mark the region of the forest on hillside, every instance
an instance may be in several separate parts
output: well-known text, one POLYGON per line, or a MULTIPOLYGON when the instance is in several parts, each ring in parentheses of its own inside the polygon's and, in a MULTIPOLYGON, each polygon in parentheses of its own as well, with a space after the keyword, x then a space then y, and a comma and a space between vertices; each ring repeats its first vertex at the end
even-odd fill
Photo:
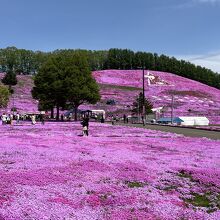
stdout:
POLYGON ((0 72, 5 72, 9 70, 13 71, 17 74, 36 74, 38 70, 47 59, 54 54, 63 52, 70 53, 81 53, 86 54, 91 70, 93 71, 97 70, 110 69, 130 70, 143 68, 151 70, 168 72, 191 79, 195 80, 214 87, 220 89, 220 74, 216 73, 209 69, 199 66, 197 66, 189 62, 182 60, 178 60, 174 57, 170 57, 165 55, 158 55, 157 53, 141 52, 142 51, 135 52, 131 50, 127 49, 119 49, 115 48, 107 50, 83 50, 79 49, 75 50, 71 49, 67 50, 56 50, 52 52, 32 51, 33 50, 18 49, 15 47, 9 47, 0 49, 0 72))

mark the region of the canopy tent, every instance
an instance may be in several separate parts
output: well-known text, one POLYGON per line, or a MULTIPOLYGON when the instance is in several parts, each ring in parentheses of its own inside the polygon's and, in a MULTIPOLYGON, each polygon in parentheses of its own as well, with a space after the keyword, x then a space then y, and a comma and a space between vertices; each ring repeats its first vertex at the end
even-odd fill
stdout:
MULTIPOLYGON (((209 121, 208 118, 204 117, 199 117, 195 116, 189 117, 182 116, 178 117, 174 117, 173 119, 173 123, 180 125, 191 126, 204 126, 209 125, 209 121)), ((171 124, 172 122, 172 121, 171 117, 167 117, 165 118, 161 118, 157 121, 158 123, 167 124, 171 124)))
POLYGON ((209 121, 207 117, 195 117, 197 116, 193 117, 194 116, 190 117, 180 117, 178 118, 184 122, 181 122, 181 125, 185 125, 200 126, 204 126, 209 125, 209 121))

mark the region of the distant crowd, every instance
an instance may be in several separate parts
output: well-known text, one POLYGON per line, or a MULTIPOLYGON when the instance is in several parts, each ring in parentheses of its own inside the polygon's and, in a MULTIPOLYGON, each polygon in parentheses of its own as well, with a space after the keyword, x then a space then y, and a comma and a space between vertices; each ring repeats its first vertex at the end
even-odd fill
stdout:
POLYGON ((124 123, 128 123, 129 121, 129 120, 128 116, 124 114, 122 119, 120 116, 116 115, 112 115, 111 118, 112 125, 113 125, 117 122, 123 120, 124 123))
POLYGON ((45 116, 42 114, 37 115, 33 114, 18 114, 20 113, 12 114, 8 114, 4 113, 1 115, 2 125, 8 125, 6 124, 13 125, 14 121, 17 125, 18 123, 19 125, 20 121, 24 121, 29 120, 34 125, 36 124, 36 120, 39 120, 43 125, 45 122, 45 116))
MULTIPOLYGON (((32 125, 34 125, 38 122, 37 121, 41 122, 41 124, 45 125, 45 119, 46 115, 44 114, 19 114, 19 112, 15 113, 17 114, 7 113, 9 114, 3 113, 1 116, 2 125, 13 125, 14 123, 17 125, 19 125, 21 121, 30 121, 32 125)), ((90 116, 92 115, 86 114, 82 114, 80 118, 81 119, 82 131, 82 135, 84 136, 88 136, 89 134, 89 121, 92 117, 92 119, 98 119, 90 116)), ((124 113, 123 117, 121 117, 117 115, 113 115, 109 116, 113 125, 117 122, 123 120, 125 124, 129 122, 129 118, 124 113)), ((99 118, 101 123, 105 123, 105 119, 102 114, 99 118)), ((64 116, 63 118, 61 114, 61 121, 64 121, 64 116)))

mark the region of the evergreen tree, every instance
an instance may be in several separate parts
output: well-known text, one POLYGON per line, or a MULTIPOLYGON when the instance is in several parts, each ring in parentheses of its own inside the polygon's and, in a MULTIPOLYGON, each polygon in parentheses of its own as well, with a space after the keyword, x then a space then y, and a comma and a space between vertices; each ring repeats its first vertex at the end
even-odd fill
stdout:
POLYGON ((2 83, 4 83, 6 85, 12 86, 17 84, 17 80, 16 75, 13 71, 9 70, 5 75, 3 79, 2 78, 2 83))
POLYGON ((143 93, 142 92, 138 94, 140 95, 136 98, 136 100, 133 104, 133 106, 132 113, 135 114, 143 113, 143 104, 145 107, 145 113, 143 114, 147 115, 151 113, 152 113, 153 104, 147 99, 144 96, 143 98, 143 93))
POLYGON ((58 121, 59 117, 59 112, 60 108, 65 106, 66 98, 65 91, 65 87, 63 83, 63 73, 61 69, 62 68, 60 64, 61 60, 60 60, 58 55, 57 55, 53 57, 52 57, 43 65, 39 71, 39 72, 34 78, 34 83, 35 85, 32 90, 32 96, 39 101, 39 106, 38 106, 40 110, 48 110, 49 107, 51 111, 51 117, 53 117, 53 109, 56 108, 57 110, 56 118, 58 121))
MULTIPOLYGON (((163 54, 159 56, 159 55, 155 53, 139 52, 134 52, 128 49, 123 49, 113 48, 109 50, 98 51, 84 50, 65 50, 66 53, 72 54, 76 53, 80 53, 87 57, 87 59, 89 66, 92 71, 96 70, 109 69, 136 69, 144 65, 146 69, 160 71, 170 72, 187 78, 196 80, 203 83, 220 89, 220 83, 219 74, 212 71, 206 68, 192 64, 192 63, 181 60, 178 60, 173 57, 169 57, 163 54)), ((47 53, 39 51, 34 52, 30 50, 18 49, 15 47, 8 47, 4 49, 0 49, 0 72, 6 72, 10 70, 18 74, 33 74, 37 73, 39 69, 47 60, 50 56, 57 55, 63 52, 63 50, 56 50, 50 53, 47 53)))
POLYGON ((100 100, 99 88, 98 85, 95 80, 92 76, 87 60, 85 56, 82 56, 82 54, 77 53, 67 59, 66 65, 68 68, 65 72, 65 78, 64 82, 66 89, 67 96, 67 100, 68 104, 74 108, 75 112, 74 118, 77 120, 77 114, 78 108, 81 104, 86 103, 94 104, 98 101, 100 100))
POLYGON ((10 93, 7 87, 3 85, 0 85, 0 108, 4 108, 8 106, 7 105, 9 100, 10 93))
POLYGON ((9 86, 9 89, 10 93, 13 93, 12 85, 13 86, 17 84, 17 80, 16 75, 12 70, 9 70, 5 75, 3 79, 2 78, 2 83, 9 86))
POLYGON ((43 108, 47 108, 51 107, 51 111, 55 107, 57 111, 57 121, 59 118, 59 112, 60 108, 65 109, 67 104, 72 106, 75 110, 75 120, 77 120, 77 110, 80 105, 86 102, 94 104, 100 99, 99 90, 98 86, 95 81, 92 77, 88 62, 88 57, 83 52, 79 51, 72 52, 67 50, 63 50, 58 52, 53 56, 40 68, 39 72, 34 79, 35 86, 32 91, 32 94, 34 98, 39 100, 39 107, 43 108))

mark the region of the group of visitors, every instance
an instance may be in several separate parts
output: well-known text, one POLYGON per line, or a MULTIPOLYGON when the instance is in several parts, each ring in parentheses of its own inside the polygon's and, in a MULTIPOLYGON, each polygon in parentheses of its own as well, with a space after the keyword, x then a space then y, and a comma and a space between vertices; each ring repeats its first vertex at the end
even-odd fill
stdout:
MULTIPOLYGON (((114 125, 116 122, 121 120, 119 116, 117 115, 112 115, 111 118, 112 125, 114 125)), ((124 113, 123 118, 124 123, 128 123, 128 118, 124 113)))
POLYGON ((18 112, 16 115, 3 113, 1 117, 2 123, 2 125, 4 125, 8 124, 13 125, 13 120, 16 120, 17 125, 18 124, 20 119, 20 116, 18 112))
POLYGON ((37 120, 38 120, 43 124, 45 124, 45 118, 43 114, 37 115, 33 114, 31 115, 21 114, 21 115, 17 112, 16 114, 9 113, 9 114, 4 113, 1 115, 2 125, 4 125, 8 124, 13 125, 14 121, 16 121, 16 125, 17 123, 18 125, 21 120, 23 121, 26 120, 30 120, 32 125, 35 125, 37 120))
POLYGON ((43 114, 37 115, 33 115, 35 114, 29 116, 31 121, 32 125, 35 125, 37 121, 37 120, 41 122, 42 125, 46 124, 45 123, 45 116, 43 114))
POLYGON ((119 122, 119 118, 118 115, 112 115, 111 118, 112 125, 114 125, 118 120, 119 122))
POLYGON ((128 118, 125 113, 123 116, 123 119, 124 123, 128 123, 128 118))
MULTIPOLYGON (((1 116, 2 123, 3 125, 8 124, 13 125, 13 122, 16 121, 16 124, 19 124, 20 120, 30 120, 32 125, 35 125, 38 119, 42 124, 45 124, 45 117, 43 114, 35 115, 36 114, 28 115, 20 115, 17 111, 16 115, 12 114, 9 114, 3 113, 1 116)), ((82 132, 83 136, 89 136, 89 115, 82 115, 82 119, 81 123, 82 127, 82 132)), ((118 116, 112 116, 113 120, 118 120, 118 116)), ((104 123, 104 118, 102 115, 101 119, 101 123, 104 123)))
MULTIPOLYGON (((4 113, 1 115, 2 125, 4 125, 8 124, 13 125, 13 121, 17 120, 16 121, 16 124, 19 124, 21 118, 21 120, 27 119, 31 120, 31 124, 34 125, 36 124, 36 116, 35 114, 29 115, 28 114, 25 118, 24 115, 20 115, 17 111, 16 115, 12 114, 8 114, 4 113)), ((83 136, 88 136, 89 134, 89 116, 87 115, 83 115, 81 125, 82 123, 82 128, 83 136)), ((43 114, 39 114, 41 115, 36 115, 38 116, 37 119, 43 124, 45 124, 45 118, 43 114)), ((104 119, 100 122, 104 123, 104 119)))

